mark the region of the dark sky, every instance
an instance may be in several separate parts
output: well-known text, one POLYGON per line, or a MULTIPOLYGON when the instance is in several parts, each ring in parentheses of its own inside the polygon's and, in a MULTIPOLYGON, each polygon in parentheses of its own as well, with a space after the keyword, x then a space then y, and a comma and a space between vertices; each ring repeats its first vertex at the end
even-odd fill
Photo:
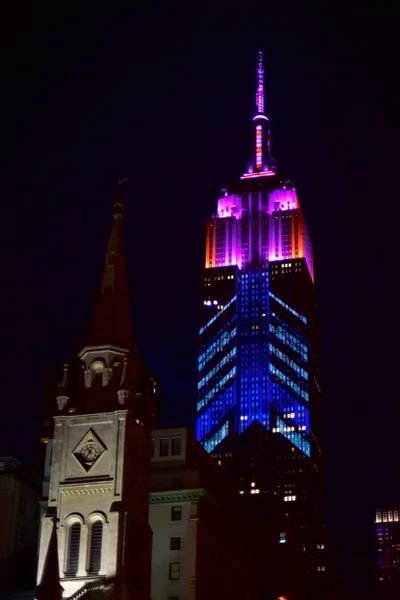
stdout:
POLYGON ((232 3, 161 3, 135 9, 74 8, 72 4, 29 7, 28 2, 2 15, 1 112, 2 271, 2 390, 1 449, 27 459, 32 456, 45 370, 70 359, 76 340, 87 330, 110 228, 114 183, 118 174, 130 175, 125 227, 137 344, 162 379, 165 390, 162 418, 165 425, 191 424, 194 414, 199 293, 206 217, 213 213, 220 189, 244 172, 250 119, 254 110, 256 50, 261 42, 265 53, 267 111, 272 120, 272 149, 282 174, 295 180, 316 253, 316 279, 320 306, 329 527, 339 547, 342 575, 355 587, 366 581, 374 550, 370 539, 374 504, 382 499, 400 504, 399 475, 400 400, 399 395, 400 298, 399 277, 399 166, 398 15, 395 8, 384 4, 368 14, 361 4, 355 19, 343 5, 326 15, 299 3, 243 3, 236 9, 232 3))

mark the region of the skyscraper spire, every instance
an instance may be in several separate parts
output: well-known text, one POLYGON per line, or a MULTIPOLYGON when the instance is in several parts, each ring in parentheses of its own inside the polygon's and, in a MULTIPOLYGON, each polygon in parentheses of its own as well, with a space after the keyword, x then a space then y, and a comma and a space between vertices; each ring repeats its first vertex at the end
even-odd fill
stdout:
POLYGON ((264 74, 263 57, 263 51, 258 51, 257 76, 256 101, 256 113, 253 118, 251 148, 248 166, 248 171, 242 177, 242 179, 274 175, 276 171, 276 167, 275 160, 272 158, 270 150, 270 132, 269 119, 265 114, 264 74))
POLYGON ((114 203, 114 219, 106 256, 104 267, 88 340, 86 344, 90 346, 101 345, 111 345, 126 349, 132 349, 133 343, 132 337, 131 316, 123 235, 123 212, 124 208, 123 195, 123 187, 127 179, 119 177, 116 199, 114 203))
POLYGON ((263 55, 262 51, 258 51, 258 66, 257 71, 258 77, 258 81, 256 97, 257 112, 260 114, 264 114, 264 80, 263 59, 263 55))

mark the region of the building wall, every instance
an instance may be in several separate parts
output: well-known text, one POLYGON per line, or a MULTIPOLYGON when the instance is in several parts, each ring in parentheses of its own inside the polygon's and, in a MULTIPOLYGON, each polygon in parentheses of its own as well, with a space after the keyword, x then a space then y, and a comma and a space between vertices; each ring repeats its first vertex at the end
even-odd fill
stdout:
POLYGON ((0 512, 3 524, 0 545, 0 558, 4 558, 13 554, 16 548, 17 534, 16 530, 17 528, 19 513, 20 489, 20 482, 16 480, 14 472, 9 472, 1 474, 0 481, 0 512))
POLYGON ((10 588, 18 589, 20 585, 33 585, 36 565, 36 549, 38 541, 39 521, 40 479, 37 473, 10 457, 0 458, 0 588, 10 588))
POLYGON ((199 505, 198 518, 198 535, 196 561, 196 571, 197 577, 196 600, 217 600, 222 598, 239 599, 260 599, 260 588, 258 555, 249 543, 249 538, 243 535, 240 519, 240 514, 236 514, 236 520, 232 519, 230 514, 226 514, 223 506, 216 507, 212 501, 203 500, 199 505))
POLYGON ((40 583, 52 528, 52 517, 56 513, 59 519, 58 550, 60 575, 65 597, 70 596, 86 584, 101 578, 113 579, 118 571, 123 574, 124 580, 136 590, 144 592, 143 598, 149 597, 151 540, 151 534, 148 524, 148 513, 150 438, 143 427, 128 416, 128 411, 122 410, 113 412, 90 415, 76 415, 56 417, 48 506, 42 521, 37 583, 40 583), (103 532, 101 566, 98 573, 90 574, 88 570, 91 526, 95 519, 103 521, 103 532), (82 443, 91 430, 101 445, 103 452, 87 473, 76 455, 82 443), (75 521, 81 524, 79 565, 76 575, 68 575, 67 567, 70 528, 75 521), (139 539, 142 543, 140 555, 138 553, 139 539))
POLYGON ((25 470, 22 464, 14 459, 8 457, 0 459, 0 527, 1 531, 0 540, 0 559, 8 557, 29 547, 36 545, 37 541, 39 520, 39 502, 40 496, 39 477, 33 472, 25 470))
POLYGON ((165 600, 170 597, 178 596, 180 600, 191 600, 195 598, 196 572, 197 524, 197 511, 198 503, 183 499, 169 503, 167 498, 157 500, 158 496, 154 493, 150 507, 149 521, 153 534, 153 541, 151 587, 151 600, 165 600), (170 580, 170 563, 179 563, 179 580, 170 580), (182 507, 181 520, 172 520, 172 507, 182 507), (181 548, 177 550, 171 549, 171 538, 180 537, 181 543, 181 548))
POLYGON ((153 534, 152 583, 152 600, 165 600, 169 598, 189 599, 258 598, 259 571, 258 554, 251 524, 242 499, 231 486, 224 473, 187 429, 153 431, 154 449, 152 464, 150 506, 150 524, 153 534), (181 437, 180 454, 172 455, 172 440, 181 437), (179 579, 170 578, 171 563, 179 563, 179 579), (180 537, 180 549, 171 549, 171 538, 180 537), (160 457, 160 448, 171 450, 160 457), (178 509, 180 518, 176 518, 178 509))

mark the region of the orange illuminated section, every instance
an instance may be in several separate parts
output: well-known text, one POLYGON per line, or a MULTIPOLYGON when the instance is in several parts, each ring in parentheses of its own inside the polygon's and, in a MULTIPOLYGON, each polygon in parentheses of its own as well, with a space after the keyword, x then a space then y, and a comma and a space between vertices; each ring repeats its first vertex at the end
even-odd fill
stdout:
POLYGON ((263 165, 262 162, 262 126, 257 124, 256 129, 256 168, 261 170, 263 165))
POLYGON ((208 219, 206 229, 206 251, 205 268, 212 268, 216 266, 215 255, 215 247, 214 232, 214 228, 213 219, 208 219))

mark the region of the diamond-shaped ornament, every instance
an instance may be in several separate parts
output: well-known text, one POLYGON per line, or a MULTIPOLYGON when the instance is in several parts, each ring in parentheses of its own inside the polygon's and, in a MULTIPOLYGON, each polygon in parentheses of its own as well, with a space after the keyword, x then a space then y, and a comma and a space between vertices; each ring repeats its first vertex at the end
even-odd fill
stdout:
POLYGON ((87 473, 95 465, 107 449, 106 447, 93 429, 89 429, 89 430, 75 448, 73 454, 78 461, 87 473))

